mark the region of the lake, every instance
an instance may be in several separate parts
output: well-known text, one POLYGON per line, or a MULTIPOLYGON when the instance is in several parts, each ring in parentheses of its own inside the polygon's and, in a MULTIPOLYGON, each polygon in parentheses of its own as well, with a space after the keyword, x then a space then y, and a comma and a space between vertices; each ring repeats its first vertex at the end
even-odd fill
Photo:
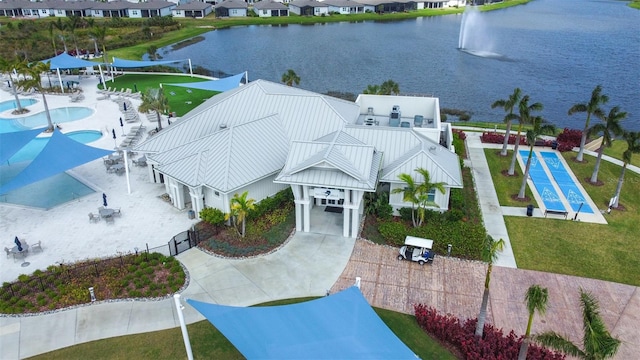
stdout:
POLYGON ((473 112, 472 120, 501 121, 505 113, 500 109, 491 109, 489 105, 498 99, 505 99, 517 86, 530 95, 532 102, 541 102, 546 108, 540 113, 549 121, 561 127, 583 128, 586 116, 582 114, 568 116, 567 111, 573 104, 587 102, 594 87, 600 83, 610 99, 605 111, 616 105, 630 114, 623 124, 627 129, 640 130, 640 11, 627 7, 625 2, 604 0, 534 0, 529 4, 478 14, 473 24, 468 23, 465 29, 482 49, 500 55, 496 58, 471 55, 458 49, 459 34, 463 15, 449 15, 394 22, 371 22, 276 26, 249 26, 218 30, 204 34, 205 40, 175 51, 168 47, 159 51, 165 59, 192 59, 193 64, 232 74, 248 71, 250 80, 263 79, 279 82, 283 73, 292 68, 301 79, 299 87, 317 92, 336 91, 360 93, 369 85, 377 85, 390 78, 398 83, 402 93, 425 94, 440 97, 440 107, 463 109, 473 112))

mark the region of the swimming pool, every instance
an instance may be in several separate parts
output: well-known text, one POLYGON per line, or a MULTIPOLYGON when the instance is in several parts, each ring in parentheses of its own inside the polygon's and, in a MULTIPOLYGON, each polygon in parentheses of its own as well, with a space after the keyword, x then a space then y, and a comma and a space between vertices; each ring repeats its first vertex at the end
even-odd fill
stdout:
MULTIPOLYGON (((530 176, 538 193, 543 201, 544 205, 547 210, 562 211, 566 211, 565 206, 564 206, 560 197, 555 189, 541 164, 539 159, 535 153, 533 152, 529 172, 529 176, 530 176)), ((520 150, 519 152, 525 164, 529 154, 529 150, 520 150)))
MULTIPOLYGON (((39 154, 49 141, 49 137, 42 137, 40 138, 36 138, 32 140, 20 150, 13 155, 8 161, 10 164, 32 160, 39 154)), ((101 131, 87 130, 82 131, 76 131, 65 134, 70 138, 78 142, 85 144, 96 141, 102 137, 101 131)))
MULTIPOLYGON (((4 112, 4 111, 17 108, 17 105, 15 100, 10 100, 6 101, 0 102, 0 112, 4 112)), ((30 99, 20 99, 20 103, 22 107, 25 107, 33 104, 37 102, 37 100, 28 98, 30 99)))
MULTIPOLYGON (((44 111, 39 113, 18 118, 8 119, 0 117, 0 132, 5 133, 40 127, 48 125, 46 114, 44 111)), ((93 114, 93 110, 91 108, 83 107, 63 107, 49 110, 52 122, 59 124, 62 123, 79 120, 87 117, 93 114)))
POLYGON ((579 211, 583 213, 593 213, 593 211, 586 201, 584 195, 581 190, 577 187, 575 182, 566 169, 563 163, 559 158, 557 153, 553 152, 540 152, 547 166, 560 189, 574 211, 579 211))

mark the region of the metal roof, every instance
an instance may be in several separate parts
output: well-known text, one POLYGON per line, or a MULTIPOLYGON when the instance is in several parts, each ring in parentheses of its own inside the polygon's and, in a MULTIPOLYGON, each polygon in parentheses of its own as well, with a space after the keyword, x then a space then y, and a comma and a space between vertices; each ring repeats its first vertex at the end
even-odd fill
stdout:
POLYGON ((384 168, 381 175, 381 181, 393 183, 399 183, 403 182, 397 177, 403 173, 409 174, 415 178, 419 184, 425 180, 414 170, 418 168, 423 168, 427 170, 431 178, 430 181, 434 183, 442 182, 447 184, 446 187, 459 188, 463 187, 462 176, 458 158, 456 154, 439 145, 424 143, 419 146, 407 152, 406 154, 384 168))
POLYGON ((264 9, 265 10, 288 10, 288 7, 282 3, 274 1, 262 0, 264 1, 259 1, 253 4, 254 9, 260 10, 264 9))
POLYGON ((213 134, 162 153, 149 155, 149 159, 161 164, 158 168, 161 172, 190 186, 204 185, 223 192, 230 192, 258 179, 278 172, 282 167, 287 157, 289 145, 288 139, 284 135, 281 122, 277 114, 230 128, 221 129, 213 134), (269 139, 267 147, 264 141, 265 137, 269 139))
POLYGON ((221 8, 232 9, 237 9, 239 8, 244 9, 248 8, 248 4, 245 1, 241 0, 225 0, 220 3, 216 4, 215 7, 217 9, 221 8))

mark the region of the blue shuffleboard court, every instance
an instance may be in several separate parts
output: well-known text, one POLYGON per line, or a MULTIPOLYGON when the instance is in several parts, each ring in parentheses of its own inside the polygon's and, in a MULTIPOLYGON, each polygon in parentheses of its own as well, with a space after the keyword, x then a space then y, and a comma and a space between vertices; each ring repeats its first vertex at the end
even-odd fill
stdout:
MULTIPOLYGON (((529 175, 533 182, 535 187, 543 201, 544 205, 547 210, 562 211, 566 211, 565 207, 562 202, 560 197, 557 193, 535 153, 533 153, 529 170, 529 175)), ((520 150, 519 152, 525 166, 529 155, 529 150, 520 150)))
POLYGON ((593 213, 593 211, 585 199, 583 192, 579 189, 562 162, 559 158, 557 153, 553 152, 541 152, 542 157, 544 160, 552 175, 562 192, 574 211, 578 211, 579 208, 581 213, 593 213))

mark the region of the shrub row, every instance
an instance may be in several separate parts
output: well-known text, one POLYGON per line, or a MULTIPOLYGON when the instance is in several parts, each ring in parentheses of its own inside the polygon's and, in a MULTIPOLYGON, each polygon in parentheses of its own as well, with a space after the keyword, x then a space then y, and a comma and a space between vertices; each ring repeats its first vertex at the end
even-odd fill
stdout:
MULTIPOLYGON (((503 144, 505 135, 500 133, 492 132, 484 132, 481 137, 481 141, 484 143, 503 144)), ((509 140, 509 144, 515 144, 516 139, 516 135, 510 133, 509 140)), ((521 135, 520 140, 520 145, 526 145, 526 137, 521 135)))
MULTIPOLYGON (((419 326, 428 333, 436 338, 453 346, 459 351, 464 359, 510 360, 518 357, 519 349, 524 336, 517 337, 513 330, 506 336, 502 331, 488 324, 484 325, 484 336, 480 339, 474 336, 477 319, 468 319, 462 322, 457 318, 449 314, 441 316, 435 309, 418 303, 414 308, 414 313, 419 326)), ((532 360, 560 360, 565 358, 563 355, 549 350, 532 343, 528 348, 527 359, 532 360)))
POLYGON ((582 131, 574 129, 564 128, 562 133, 559 134, 557 138, 558 147, 557 149, 562 152, 571 151, 575 147, 579 147, 580 145, 582 135, 582 131))

